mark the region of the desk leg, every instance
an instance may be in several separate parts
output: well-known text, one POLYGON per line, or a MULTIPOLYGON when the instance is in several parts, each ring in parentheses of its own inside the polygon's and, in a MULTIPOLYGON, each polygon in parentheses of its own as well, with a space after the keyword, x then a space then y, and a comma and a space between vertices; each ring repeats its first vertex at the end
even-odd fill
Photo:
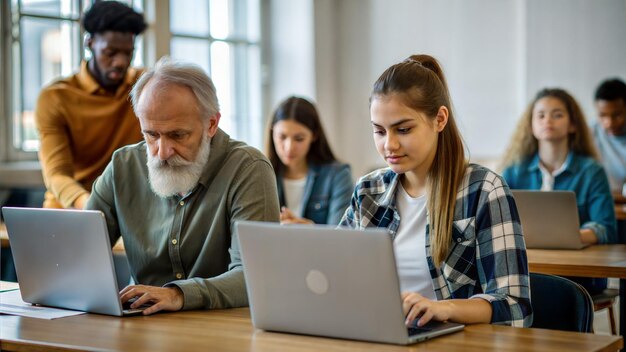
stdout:
MULTIPOLYGON (((619 333, 626 342, 626 279, 619 279, 619 333)), ((626 351, 625 347, 622 351, 626 351)))

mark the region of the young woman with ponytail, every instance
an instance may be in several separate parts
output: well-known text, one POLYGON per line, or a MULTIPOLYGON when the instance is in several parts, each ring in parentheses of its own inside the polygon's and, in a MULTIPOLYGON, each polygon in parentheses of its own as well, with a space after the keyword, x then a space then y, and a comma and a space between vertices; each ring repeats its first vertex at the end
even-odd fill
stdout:
POLYGON ((455 122, 446 81, 439 63, 429 55, 415 55, 388 68, 374 84, 370 99, 370 112, 375 144, 378 151, 388 164, 388 168, 374 171, 359 180, 340 225, 356 228, 378 227, 387 228, 393 240, 407 326, 417 319, 419 327, 431 320, 467 323, 489 323, 528 327, 532 321, 527 258, 519 218, 509 188, 500 176, 484 167, 466 162, 463 142, 455 122))

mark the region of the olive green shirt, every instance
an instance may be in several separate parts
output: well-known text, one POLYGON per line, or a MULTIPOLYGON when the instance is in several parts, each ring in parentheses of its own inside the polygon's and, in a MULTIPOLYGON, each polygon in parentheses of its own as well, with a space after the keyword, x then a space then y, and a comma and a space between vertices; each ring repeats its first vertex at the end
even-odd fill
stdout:
POLYGON ((258 150, 238 141, 233 140, 220 129, 212 139, 209 159, 197 186, 188 195, 162 198, 151 191, 146 163, 146 142, 124 147, 116 151, 101 177, 96 180, 86 208, 104 212, 112 246, 122 235, 129 262, 132 277, 137 284, 160 286, 178 286, 184 294, 184 309, 210 309, 246 306, 248 302, 238 243, 233 225, 238 220, 250 220, 274 222, 279 221, 279 206, 274 173, 270 163, 258 150))

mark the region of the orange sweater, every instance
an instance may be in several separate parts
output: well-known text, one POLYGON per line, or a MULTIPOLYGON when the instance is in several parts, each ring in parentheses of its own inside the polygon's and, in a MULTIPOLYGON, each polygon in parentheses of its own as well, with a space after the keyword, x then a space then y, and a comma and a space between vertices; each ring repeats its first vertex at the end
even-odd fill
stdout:
POLYGON ((115 150, 125 145, 135 143, 142 140, 139 122, 134 113, 128 95, 134 83, 143 71, 129 68, 124 81, 115 93, 108 92, 99 85, 89 72, 87 63, 83 60, 79 73, 55 82, 41 91, 37 104, 35 115, 40 141, 39 157, 47 190, 44 207, 71 207, 74 201, 82 195, 91 192, 92 184, 105 168, 115 150))

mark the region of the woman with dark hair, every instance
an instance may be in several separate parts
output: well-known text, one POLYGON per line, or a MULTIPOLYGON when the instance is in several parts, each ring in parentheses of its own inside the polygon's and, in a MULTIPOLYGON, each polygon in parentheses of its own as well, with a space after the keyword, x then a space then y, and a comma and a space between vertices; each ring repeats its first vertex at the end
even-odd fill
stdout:
MULTIPOLYGON (((576 192, 579 218, 581 226, 580 236, 583 243, 598 244, 616 243, 616 224, 612 198, 606 173, 598 161, 598 155, 583 113, 575 99, 563 89, 554 89, 542 89, 528 106, 521 118, 503 161, 503 176, 512 189, 550 190, 567 190, 576 192)), ((592 294, 598 293, 605 289, 607 284, 606 279, 574 279, 580 283, 592 294)))
POLYGON ((489 323, 528 327, 532 321, 527 256, 520 223, 510 191, 503 179, 491 170, 467 161, 462 139, 453 115, 452 106, 444 74, 438 62, 429 55, 414 55, 388 68, 374 84, 370 99, 370 115, 375 146, 388 167, 363 176, 357 183, 350 206, 339 225, 360 229, 371 227, 386 228, 392 238, 407 325, 422 326, 432 320, 465 323, 489 323))
POLYGON ((280 104, 274 113, 268 129, 266 152, 276 172, 279 197, 281 208, 281 224, 338 224, 349 203, 353 184, 349 165, 338 162, 331 150, 323 130, 317 109, 311 102, 299 97, 289 97, 280 104))

